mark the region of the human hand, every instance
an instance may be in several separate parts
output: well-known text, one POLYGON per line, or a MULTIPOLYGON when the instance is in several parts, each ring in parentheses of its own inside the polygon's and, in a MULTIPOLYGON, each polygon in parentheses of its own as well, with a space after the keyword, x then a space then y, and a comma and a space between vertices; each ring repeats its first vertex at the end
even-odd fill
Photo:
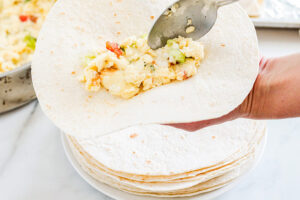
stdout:
POLYGON ((242 104, 231 112, 221 117, 213 119, 188 123, 167 124, 167 125, 182 129, 189 131, 194 131, 209 126, 218 124, 239 118, 262 119, 275 119, 300 116, 300 53, 279 58, 266 59, 262 58, 260 62, 260 70, 252 90, 242 104))

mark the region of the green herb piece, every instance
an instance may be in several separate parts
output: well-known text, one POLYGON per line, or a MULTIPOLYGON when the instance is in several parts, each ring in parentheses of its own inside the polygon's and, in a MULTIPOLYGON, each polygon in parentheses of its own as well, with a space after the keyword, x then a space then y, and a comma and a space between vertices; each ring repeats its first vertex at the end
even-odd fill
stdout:
POLYGON ((137 48, 137 44, 138 43, 134 42, 133 43, 129 45, 129 46, 133 48, 137 48))
POLYGON ((169 51, 169 55, 173 57, 174 58, 176 62, 183 63, 185 62, 186 58, 186 57, 180 50, 176 49, 173 49, 173 48, 169 51))
POLYGON ((26 43, 27 47, 32 48, 30 49, 35 50, 36 43, 37 39, 34 37, 30 35, 28 35, 24 37, 24 42, 26 43))
POLYGON ((174 40, 170 39, 168 40, 167 41, 167 46, 171 47, 171 45, 172 47, 175 42, 174 40))

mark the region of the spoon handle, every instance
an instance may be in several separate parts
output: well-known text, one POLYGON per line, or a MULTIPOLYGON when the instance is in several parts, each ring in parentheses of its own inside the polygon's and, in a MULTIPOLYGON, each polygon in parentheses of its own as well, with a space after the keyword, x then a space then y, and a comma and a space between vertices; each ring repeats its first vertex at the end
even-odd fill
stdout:
POLYGON ((237 0, 218 0, 216 3, 217 7, 219 7, 233 3, 239 1, 237 0))

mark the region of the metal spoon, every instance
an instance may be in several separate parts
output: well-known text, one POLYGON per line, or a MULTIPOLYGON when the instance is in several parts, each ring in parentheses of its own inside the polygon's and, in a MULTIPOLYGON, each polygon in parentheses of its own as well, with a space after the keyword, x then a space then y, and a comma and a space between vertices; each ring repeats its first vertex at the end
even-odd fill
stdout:
POLYGON ((148 44, 152 49, 156 49, 165 46, 168 40, 180 36, 196 40, 202 37, 209 32, 215 23, 217 16, 217 12, 219 7, 238 1, 239 0, 179 0, 164 11, 163 13, 157 20, 152 28, 148 37, 148 44))

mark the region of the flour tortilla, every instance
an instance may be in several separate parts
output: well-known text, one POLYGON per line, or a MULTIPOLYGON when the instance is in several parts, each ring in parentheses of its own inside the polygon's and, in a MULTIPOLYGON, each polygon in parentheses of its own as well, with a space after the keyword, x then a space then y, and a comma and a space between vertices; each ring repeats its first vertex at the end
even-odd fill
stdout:
MULTIPOLYGON (((257 155, 257 150, 260 149, 260 142, 262 138, 260 138, 257 142, 253 150, 256 154, 251 153, 247 156, 245 160, 236 164, 233 164, 229 170, 218 169, 210 176, 202 181, 197 182, 193 181, 190 183, 181 182, 183 183, 163 183, 165 184, 157 183, 137 182, 130 180, 125 180, 121 178, 112 176, 96 168, 90 163, 85 155, 74 146, 72 142, 70 142, 71 148, 73 152, 75 157, 83 169, 93 177, 97 180, 124 191, 129 192, 135 194, 142 195, 166 197, 189 196, 198 194, 214 190, 218 188, 222 187, 230 182, 249 169, 253 164, 253 160, 257 155)), ((262 137, 264 136, 265 130, 259 130, 262 137)))
POLYGON ((121 190, 138 195, 156 196, 163 197, 171 197, 190 196, 211 191, 219 188, 222 187, 232 181, 233 179, 238 177, 240 170, 239 168, 236 168, 229 172, 222 175, 218 177, 216 177, 205 182, 197 184, 197 185, 190 188, 180 189, 176 191, 163 192, 159 192, 142 190, 138 188, 126 185, 121 182, 117 181, 111 177, 107 176, 107 174, 103 173, 101 174, 97 173, 91 168, 90 168, 82 163, 81 158, 77 158, 77 159, 84 171, 85 171, 91 176, 97 180, 104 183, 121 190))
POLYGON ((202 169, 195 170, 191 172, 187 172, 180 174, 173 175, 167 176, 166 175, 162 176, 154 176, 148 175, 145 177, 140 175, 128 174, 111 170, 102 165, 99 161, 87 154, 83 148, 76 143, 73 138, 68 138, 74 154, 78 154, 81 157, 83 157, 86 163, 98 171, 104 172, 109 176, 113 176, 118 177, 123 180, 126 181, 149 184, 163 184, 189 182, 194 182, 192 181, 201 182, 207 180, 211 177, 219 174, 220 171, 228 171, 233 167, 231 166, 239 165, 247 159, 248 155, 244 155, 231 162, 227 162, 217 166, 217 165, 209 167, 202 169))
POLYGON ((247 15, 238 4, 227 5, 219 9, 217 22, 211 31, 200 40, 205 46, 205 57, 196 76, 185 81, 173 83, 153 89, 128 100, 113 96, 103 89, 95 93, 86 91, 83 84, 78 81, 78 76, 81 72, 82 57, 93 51, 104 48, 106 40, 119 42, 130 36, 148 33, 155 20, 151 16, 156 19, 174 0, 125 0, 121 1, 93 0, 59 0, 49 14, 39 37, 32 65, 33 84, 41 106, 46 115, 60 128, 66 133, 76 136, 92 136, 103 135, 132 125, 158 123, 189 122, 219 117, 231 111, 243 101, 251 89, 257 76, 259 59, 257 41, 255 30, 247 15), (71 74, 76 71, 76 75, 71 74))
POLYGON ((201 129, 198 132, 192 133, 166 126, 158 125, 148 125, 132 127, 107 135, 89 139, 76 138, 77 143, 81 146, 81 151, 85 151, 92 158, 98 161, 102 168, 106 168, 110 172, 132 179, 141 180, 156 180, 168 178, 176 178, 187 177, 191 172, 191 176, 196 175, 199 169, 209 170, 209 167, 217 167, 233 161, 245 155, 250 151, 254 144, 258 142, 262 135, 265 128, 265 122, 243 119, 233 121, 201 129))
POLYGON ((139 190, 157 192, 172 192, 176 190, 180 190, 184 188, 189 188, 199 184, 207 181, 216 177, 218 177, 231 171, 236 168, 238 168, 248 162, 253 158, 253 153, 251 153, 228 166, 216 169, 207 173, 200 174, 197 179, 187 180, 182 180, 177 182, 173 181, 163 182, 151 182, 138 181, 129 179, 125 179, 116 175, 112 175, 106 172, 99 168, 90 160, 82 154, 82 152, 75 148, 71 142, 71 146, 74 156, 78 161, 83 168, 93 172, 93 177, 98 180, 108 179, 114 181, 118 182, 123 185, 127 187, 133 187, 139 190))

